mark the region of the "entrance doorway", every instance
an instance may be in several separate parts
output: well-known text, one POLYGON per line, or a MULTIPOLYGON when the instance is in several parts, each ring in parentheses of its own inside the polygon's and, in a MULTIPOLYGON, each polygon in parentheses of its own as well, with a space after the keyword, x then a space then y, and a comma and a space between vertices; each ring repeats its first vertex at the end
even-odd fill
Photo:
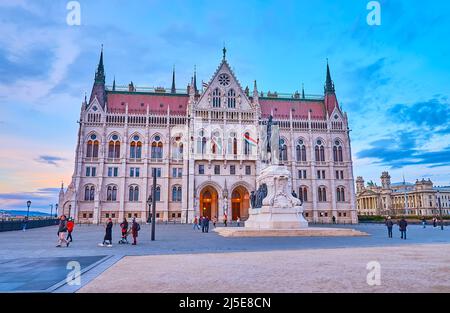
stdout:
POLYGON ((200 196, 200 216, 206 217, 207 216, 210 220, 214 217, 217 216, 218 218, 218 194, 214 187, 208 186, 201 191, 200 196))
POLYGON ((241 220, 245 220, 248 218, 249 200, 249 194, 245 187, 239 186, 233 190, 232 195, 231 201, 232 213, 232 220, 237 220, 239 217, 241 220))

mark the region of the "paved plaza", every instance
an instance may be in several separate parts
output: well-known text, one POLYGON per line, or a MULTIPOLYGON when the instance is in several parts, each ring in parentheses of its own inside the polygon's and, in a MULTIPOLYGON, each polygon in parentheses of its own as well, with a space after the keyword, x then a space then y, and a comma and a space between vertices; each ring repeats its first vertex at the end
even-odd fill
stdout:
MULTIPOLYGON (((51 227, 0 233, 0 291, 50 291, 63 292, 86 291, 112 291, 115 287, 111 284, 102 284, 103 288, 96 289, 99 283, 115 276, 125 267, 124 277, 145 278, 145 273, 150 270, 146 264, 152 264, 152 271, 162 275, 153 282, 144 282, 143 291, 203 291, 199 287, 189 288, 189 281, 186 277, 195 276, 197 272, 207 268, 213 281, 220 285, 221 277, 230 276, 234 279, 248 283, 256 277, 277 271, 301 276, 301 269, 310 267, 308 273, 317 275, 305 280, 303 286, 294 291, 316 291, 314 284, 307 288, 308 282, 333 272, 337 278, 351 282, 355 279, 351 267, 344 269, 342 264, 351 264, 350 259, 355 261, 354 268, 366 273, 365 264, 366 260, 386 257, 390 258, 383 267, 389 275, 395 275, 403 263, 405 269, 409 268, 412 277, 421 277, 427 273, 432 277, 441 273, 448 276, 450 257, 446 251, 450 250, 450 229, 441 230, 429 226, 425 229, 418 225, 410 225, 407 240, 402 240, 396 227, 393 239, 387 238, 385 226, 378 224, 363 224, 350 226, 371 235, 364 237, 285 237, 263 238, 225 238, 214 232, 204 233, 192 230, 192 225, 157 224, 156 241, 150 242, 150 225, 143 225, 138 239, 138 246, 118 245, 120 229, 116 225, 113 230, 113 247, 98 247, 104 236, 104 226, 77 225, 73 234, 74 241, 69 248, 55 248, 57 227, 51 227), (82 285, 69 287, 62 282, 69 271, 65 268, 69 259, 79 261, 82 268, 82 285), (166 288, 168 283, 172 286, 177 285, 181 288, 174 290, 166 288), (405 257, 397 256, 400 252, 405 257)), ((437 291, 448 290, 448 282, 442 282, 442 287, 433 287, 437 279, 422 280, 422 286, 437 291)), ((289 291, 286 286, 279 285, 271 291, 289 291)), ((138 291, 133 286, 133 279, 129 279, 130 289, 125 291, 138 291)), ((333 225, 333 227, 349 227, 349 225, 333 225)), ((358 284, 353 291, 361 291, 358 284)), ((210 291, 221 291, 210 287, 210 291)), ((402 283, 397 289, 402 290, 402 283)), ((408 284, 408 279, 402 282, 408 284)))

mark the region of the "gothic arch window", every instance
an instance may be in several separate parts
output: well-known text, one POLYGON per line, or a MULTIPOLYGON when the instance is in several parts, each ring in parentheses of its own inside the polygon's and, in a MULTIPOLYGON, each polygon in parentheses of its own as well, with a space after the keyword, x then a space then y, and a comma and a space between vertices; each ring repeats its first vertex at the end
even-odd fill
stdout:
POLYGON ((85 185, 85 189, 84 200, 87 201, 94 201, 95 195, 95 187, 92 185, 87 185, 86 187, 85 185))
POLYGON ((280 139, 279 148, 279 158, 281 162, 289 160, 288 159, 287 147, 286 140, 282 138, 280 139))
POLYGON ((228 145, 227 152, 229 154, 237 155, 238 142, 237 141, 236 134, 235 132, 231 132, 229 135, 228 141, 228 145))
POLYGON ((129 187, 129 201, 131 202, 135 202, 139 201, 139 187, 134 185, 133 185, 129 187))
POLYGON ((211 145, 211 150, 212 154, 222 154, 222 140, 219 131, 214 131, 213 133, 211 145))
POLYGON ((299 200, 300 198, 303 202, 307 202, 308 200, 308 188, 305 186, 300 186, 299 189, 299 200))
POLYGON ((236 93, 234 89, 230 89, 227 94, 227 100, 228 108, 236 108, 236 93))
POLYGON ((296 149, 296 158, 297 162, 306 162, 306 147, 304 142, 303 139, 299 139, 297 142, 296 149))
POLYGON ((345 188, 341 186, 340 186, 336 188, 336 196, 337 202, 345 202, 345 188))
POLYGON ((181 136, 177 136, 176 138, 175 136, 172 146, 172 158, 176 160, 182 160, 183 158, 183 144, 181 140, 181 136))
POLYGON ((325 162, 325 149, 323 140, 319 139, 316 141, 315 150, 315 161, 318 162, 325 162))
POLYGON ((325 186, 319 186, 318 189, 318 202, 325 202, 327 201, 326 188, 325 186))
POLYGON ((119 136, 115 134, 113 135, 112 135, 110 140, 108 144, 108 158, 113 159, 119 159, 120 157, 120 145, 119 136))
POLYGON ((117 186, 113 185, 109 185, 107 188, 107 201, 117 201, 117 186))
POLYGON ((130 158, 133 159, 140 159, 142 155, 142 143, 138 135, 134 135, 130 144, 130 158))
POLYGON ((220 108, 221 106, 221 93, 219 89, 220 88, 215 88, 213 92, 213 108, 220 108))
POLYGON ((151 144, 151 158, 154 159, 162 159, 163 157, 163 146, 162 139, 160 135, 155 135, 151 144))
POLYGON ((99 142, 97 138, 97 135, 93 134, 89 137, 89 138, 86 149, 86 157, 90 158, 90 157, 94 158, 98 158, 99 144, 99 142))
POLYGON ((182 200, 182 187, 178 185, 172 187, 172 201, 175 202, 181 202, 182 200))
POLYGON ((333 148, 333 158, 334 162, 343 162, 343 151, 341 142, 339 140, 335 140, 333 148))

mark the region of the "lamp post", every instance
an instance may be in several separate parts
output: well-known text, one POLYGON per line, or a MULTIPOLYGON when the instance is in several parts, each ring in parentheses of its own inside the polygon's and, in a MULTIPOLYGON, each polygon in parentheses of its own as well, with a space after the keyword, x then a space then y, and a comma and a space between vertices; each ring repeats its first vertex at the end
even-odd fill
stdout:
POLYGON ((70 219, 71 211, 71 205, 69 205, 68 219, 69 217, 70 219))
POLYGON ((151 233, 151 240, 154 241, 155 239, 155 230, 156 210, 156 177, 157 171, 156 173, 156 168, 153 168, 153 179, 152 194, 151 192, 152 197, 151 198, 152 202, 152 206, 151 233))
POLYGON ((31 201, 29 199, 27 202, 27 221, 29 218, 29 210, 31 205, 31 201))
POLYGON ((51 211, 50 216, 50 218, 52 218, 53 206, 53 204, 50 204, 51 211))
POLYGON ((441 230, 444 230, 443 219, 442 213, 441 200, 440 196, 440 192, 438 189, 437 193, 438 199, 438 205, 440 217, 441 230))
POLYGON ((151 207, 152 203, 152 195, 149 195, 148 200, 147 198, 148 212, 148 216, 147 223, 150 224, 152 219, 151 207))
POLYGON ((55 217, 57 217, 58 207, 60 205, 56 204, 55 205, 55 217))

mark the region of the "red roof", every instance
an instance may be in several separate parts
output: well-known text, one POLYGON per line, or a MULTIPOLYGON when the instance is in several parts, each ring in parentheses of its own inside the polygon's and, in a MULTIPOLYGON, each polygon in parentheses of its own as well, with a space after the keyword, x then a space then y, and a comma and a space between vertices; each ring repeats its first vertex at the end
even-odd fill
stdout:
POLYGON ((107 94, 108 112, 119 113, 125 112, 125 107, 128 103, 128 111, 131 112, 145 114, 148 106, 151 113, 156 113, 167 114, 167 109, 170 108, 170 113, 175 115, 186 114, 187 106, 189 98, 188 94, 168 94, 146 93, 108 92, 107 94))
POLYGON ((261 108, 261 112, 264 117, 268 116, 272 113, 274 118, 283 119, 290 119, 290 111, 292 111, 293 118, 308 119, 308 113, 311 109, 311 119, 326 119, 325 107, 324 102, 319 100, 315 101, 311 100, 296 100, 277 98, 260 98, 259 101, 261 108))

